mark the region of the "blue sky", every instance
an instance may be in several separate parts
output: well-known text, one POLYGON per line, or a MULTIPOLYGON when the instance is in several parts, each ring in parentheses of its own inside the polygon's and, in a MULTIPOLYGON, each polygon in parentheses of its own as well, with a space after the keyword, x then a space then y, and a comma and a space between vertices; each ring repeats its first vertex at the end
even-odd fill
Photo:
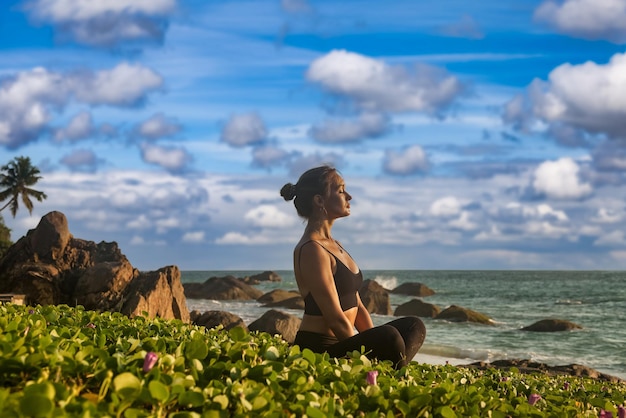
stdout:
POLYGON ((49 196, 32 213, 2 214, 15 242, 52 210, 66 214, 73 237, 94 241, 115 241, 134 266, 147 271, 175 263, 183 270, 291 269, 291 252, 304 227, 291 202, 284 202, 277 191, 309 168, 327 162, 341 170, 353 199, 351 217, 337 221, 332 231, 364 269, 626 269, 626 122, 626 0, 504 1, 325 1, 283 0, 247 1, 121 0, 102 2, 83 0, 4 1, 0 6, 0 164, 27 155, 43 173, 38 188, 49 196))

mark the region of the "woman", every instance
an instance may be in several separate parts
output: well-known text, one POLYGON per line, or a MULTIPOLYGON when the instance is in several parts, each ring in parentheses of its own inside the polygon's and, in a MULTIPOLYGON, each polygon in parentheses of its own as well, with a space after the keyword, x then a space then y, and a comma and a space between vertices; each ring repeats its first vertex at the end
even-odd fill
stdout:
POLYGON ((305 171, 296 184, 287 183, 280 192, 286 202, 295 198, 294 204, 299 215, 307 220, 306 228, 294 251, 294 274, 305 305, 304 314, 294 344, 318 353, 327 352, 334 357, 341 357, 354 350, 360 351, 363 346, 368 356, 380 360, 390 360, 398 369, 413 359, 425 339, 425 328, 423 322, 417 317, 400 318, 382 326, 374 327, 369 313, 361 301, 358 291, 363 281, 362 273, 356 263, 342 245, 332 237, 331 230, 335 220, 350 215, 350 202, 352 197, 346 190, 344 182, 337 170, 329 166, 322 166, 305 171))

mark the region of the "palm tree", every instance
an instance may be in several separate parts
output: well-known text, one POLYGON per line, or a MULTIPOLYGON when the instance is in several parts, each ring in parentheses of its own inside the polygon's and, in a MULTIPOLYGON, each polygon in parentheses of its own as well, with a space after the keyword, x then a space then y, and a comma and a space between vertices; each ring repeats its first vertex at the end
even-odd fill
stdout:
POLYGON ((4 188, 0 193, 0 202, 9 199, 8 203, 1 208, 0 211, 10 206, 11 213, 15 218, 19 205, 19 201, 20 195, 23 204, 29 211, 32 215, 33 204, 30 197, 33 197, 39 201, 47 198, 46 194, 40 191, 35 190, 29 187, 34 185, 41 178, 39 169, 31 165, 30 157, 17 157, 0 168, 0 188, 4 188))

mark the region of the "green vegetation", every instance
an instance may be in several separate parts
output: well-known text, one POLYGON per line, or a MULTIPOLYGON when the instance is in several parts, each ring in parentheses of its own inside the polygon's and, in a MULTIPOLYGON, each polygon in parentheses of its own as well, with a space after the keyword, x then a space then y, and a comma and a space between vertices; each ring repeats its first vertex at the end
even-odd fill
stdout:
POLYGON ((263 333, 247 333, 242 328, 210 330, 176 321, 139 317, 132 319, 117 313, 101 313, 65 306, 30 307, 6 304, 0 307, 0 417, 169 417, 294 416, 325 417, 331 416, 404 417, 508 417, 584 417, 623 413, 626 385, 565 376, 524 375, 513 371, 471 369, 413 363, 397 372, 388 362, 371 362, 358 351, 343 359, 334 359, 289 345, 280 338, 263 333))
POLYGON ((13 217, 15 217, 18 209, 20 200, 32 215, 33 204, 31 198, 34 198, 40 202, 47 198, 46 193, 32 189, 31 186, 35 185, 41 178, 39 169, 32 165, 29 157, 16 157, 8 163, 0 168, 0 195, 0 202, 10 199, 0 210, 1 211, 9 207, 13 217))

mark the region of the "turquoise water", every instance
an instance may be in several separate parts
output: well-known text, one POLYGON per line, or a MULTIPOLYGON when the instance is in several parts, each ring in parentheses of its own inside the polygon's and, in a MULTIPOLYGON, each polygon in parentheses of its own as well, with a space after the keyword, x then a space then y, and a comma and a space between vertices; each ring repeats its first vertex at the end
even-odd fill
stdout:
MULTIPOLYGON (((626 379, 626 272, 588 271, 434 271, 412 270, 364 270, 364 278, 375 280, 389 290, 405 282, 420 282, 434 290, 437 294, 422 299, 443 309, 453 304, 461 306, 489 315, 496 322, 496 326, 448 322, 423 317, 427 330, 427 337, 421 352, 430 355, 460 359, 468 362, 504 359, 529 359, 553 365, 580 364, 626 379), (584 327, 581 331, 548 333, 523 332, 519 329, 547 317, 572 321, 584 327)), ((254 301, 214 301, 189 299, 189 310, 224 310, 238 315, 248 324, 261 316, 266 309, 254 301)), ((223 276, 229 274, 239 277, 260 273, 260 271, 182 271, 182 282, 202 282, 212 276, 223 276)), ((276 271, 282 278, 281 282, 263 283, 256 287, 265 292, 278 288, 297 290, 292 271, 276 271)), ((391 294, 392 310, 412 297, 391 294)), ((393 319, 389 316, 373 315, 374 324, 378 325, 393 319)), ((283 310, 301 317, 302 311, 283 310)))

